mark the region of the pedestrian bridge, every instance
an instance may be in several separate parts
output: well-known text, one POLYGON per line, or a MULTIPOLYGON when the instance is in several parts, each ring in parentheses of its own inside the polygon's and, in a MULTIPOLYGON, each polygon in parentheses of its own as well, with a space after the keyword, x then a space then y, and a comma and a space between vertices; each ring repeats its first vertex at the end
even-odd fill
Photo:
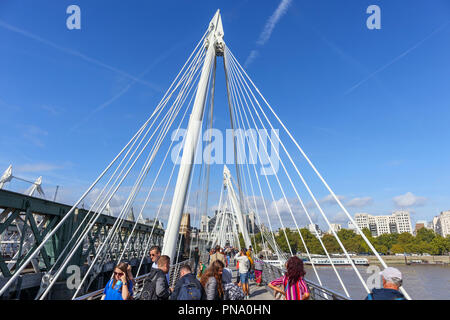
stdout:
MULTIPOLYGON (((249 289, 250 293, 249 298, 251 300, 274 300, 275 298, 272 290, 266 285, 271 281, 283 275, 283 270, 275 266, 265 263, 263 273, 263 285, 258 287, 254 280, 249 280, 249 289)), ((306 279, 305 279, 310 292, 310 300, 347 300, 349 299, 331 290, 329 290, 306 279)), ((194 263, 192 259, 190 260, 184 261, 170 267, 169 275, 170 287, 174 287, 176 282, 179 278, 179 267, 185 264, 189 264, 193 269, 194 263)), ((100 300, 103 293, 103 288, 76 298, 75 300, 100 300)), ((147 274, 135 278, 136 284, 134 290, 134 299, 139 299, 140 291, 142 288, 143 282, 147 274)), ((237 279, 238 271, 234 263, 228 266, 233 271, 233 281, 237 279)))
MULTIPOLYGON (((367 237, 358 226, 344 205, 306 154, 291 132, 242 66, 225 41, 221 14, 218 10, 173 82, 149 117, 73 205, 68 206, 0 192, 0 235, 9 230, 15 239, 4 239, 6 247, 12 240, 17 246, 17 251, 1 255, 0 264, 0 298, 19 298, 26 279, 26 273, 33 267, 41 284, 34 294, 34 299, 50 299, 56 288, 66 288, 68 299, 86 299, 98 297, 98 292, 88 293, 92 289, 91 285, 107 264, 110 268, 124 259, 131 260, 139 284, 147 271, 141 267, 148 259, 149 246, 162 243, 162 254, 169 256, 172 262, 171 281, 175 281, 178 276, 179 261, 191 258, 192 247, 199 247, 201 253, 217 245, 223 248, 227 243, 235 248, 252 247, 257 251, 269 253, 284 263, 297 252, 296 248, 292 248, 286 230, 293 230, 301 254, 307 256, 318 284, 308 281, 313 299, 351 299, 348 287, 331 258, 333 252, 329 251, 316 227, 313 235, 328 259, 342 291, 343 295, 327 290, 311 257, 311 251, 300 229, 306 225, 314 225, 318 217, 329 229, 339 249, 348 260, 363 289, 369 294, 369 288, 330 221, 330 215, 321 198, 334 203, 353 226, 383 267, 387 265, 367 237), (234 165, 234 172, 221 163, 219 175, 211 175, 214 142, 212 126, 215 118, 216 70, 219 63, 223 63, 226 94, 232 139, 232 150, 228 155, 234 165), (82 269, 75 289, 65 286, 68 273, 74 266, 82 269), (154 222, 164 218, 165 230, 142 224, 142 218, 150 215, 154 222), (104 214, 112 201, 120 202, 115 213, 110 216, 104 214), (178 136, 185 126, 187 128, 178 149, 171 137, 178 136), (182 223, 183 216, 193 214, 194 228, 182 223), (197 150, 207 158, 198 165, 195 161, 197 150), (208 215, 212 211, 216 212, 214 225, 210 229, 208 215), (132 208, 138 208, 136 220, 127 219, 132 208), (208 143, 204 153, 198 146, 202 141, 208 143), (86 200, 89 210, 79 209, 86 200), (218 182, 210 184, 210 178, 218 176, 218 182), (211 194, 221 195, 211 203, 211 194), (257 240, 255 234, 256 228, 261 239, 257 240), (176 168, 178 172, 177 178, 173 179, 176 168)), ((267 282, 281 275, 283 271, 275 266, 267 265, 264 275, 267 282)), ((7 170, 0 178, 0 189, 12 179, 11 171, 7 170)), ((271 294, 252 286, 255 298, 268 298, 271 294)), ((401 292, 410 299, 404 288, 400 287, 401 292)))

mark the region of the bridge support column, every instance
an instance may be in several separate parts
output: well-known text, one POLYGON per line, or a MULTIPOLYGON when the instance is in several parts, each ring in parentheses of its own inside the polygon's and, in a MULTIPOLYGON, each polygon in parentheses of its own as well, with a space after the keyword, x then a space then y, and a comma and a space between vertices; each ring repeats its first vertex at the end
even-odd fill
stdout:
POLYGON ((178 234, 184 207, 197 144, 202 122, 207 93, 207 89, 213 60, 216 55, 216 45, 223 45, 223 30, 219 11, 218 10, 210 23, 210 31, 205 41, 206 49, 206 54, 199 81, 193 108, 189 121, 183 148, 183 153, 179 170, 168 221, 163 243, 162 254, 170 257, 172 262, 176 255, 178 234))

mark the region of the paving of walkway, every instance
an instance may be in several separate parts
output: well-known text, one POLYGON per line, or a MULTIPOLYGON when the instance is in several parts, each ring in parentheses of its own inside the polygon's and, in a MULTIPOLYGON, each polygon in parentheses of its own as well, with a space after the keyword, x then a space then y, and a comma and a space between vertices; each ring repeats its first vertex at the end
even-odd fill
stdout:
MULTIPOLYGON (((249 280, 249 285, 250 297, 249 295, 250 300, 274 300, 274 297, 270 289, 266 286, 257 286, 255 281, 253 280, 249 280)), ((233 281, 235 281, 237 277, 238 271, 237 271, 235 265, 234 267, 233 265, 228 267, 233 271, 233 281)))

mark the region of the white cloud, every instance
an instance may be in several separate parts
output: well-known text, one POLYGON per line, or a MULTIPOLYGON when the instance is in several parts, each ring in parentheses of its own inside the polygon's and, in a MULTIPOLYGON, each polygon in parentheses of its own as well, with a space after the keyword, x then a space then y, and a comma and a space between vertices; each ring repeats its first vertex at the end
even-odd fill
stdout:
POLYGON ((349 219, 347 215, 343 212, 342 211, 340 212, 331 218, 331 222, 334 223, 338 223, 343 225, 349 221, 349 219))
POLYGON ((364 197, 358 198, 359 197, 352 199, 346 203, 346 206, 351 207, 356 207, 361 208, 359 207, 364 207, 372 203, 373 199, 370 197, 364 197))
POLYGON ((424 197, 417 196, 410 192, 405 193, 407 194, 397 196, 393 198, 393 201, 396 206, 402 208, 409 207, 422 206, 426 203, 427 199, 424 197))
MULTIPOLYGON (((320 200, 319 202, 322 204, 333 205, 337 205, 337 203, 334 197, 330 194, 320 200)), ((340 195, 336 195, 337 198, 341 201, 345 199, 345 196, 340 195)))

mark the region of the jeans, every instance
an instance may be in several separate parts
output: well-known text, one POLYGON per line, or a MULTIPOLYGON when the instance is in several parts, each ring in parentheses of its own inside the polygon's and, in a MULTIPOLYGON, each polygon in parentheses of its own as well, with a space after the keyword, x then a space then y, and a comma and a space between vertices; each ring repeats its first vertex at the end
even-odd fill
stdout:
POLYGON ((242 273, 238 274, 240 275, 240 281, 242 284, 247 283, 248 283, 248 272, 246 273, 242 273))
POLYGON ((195 264, 193 274, 196 275, 197 275, 197 270, 199 263, 199 261, 195 261, 195 264))

